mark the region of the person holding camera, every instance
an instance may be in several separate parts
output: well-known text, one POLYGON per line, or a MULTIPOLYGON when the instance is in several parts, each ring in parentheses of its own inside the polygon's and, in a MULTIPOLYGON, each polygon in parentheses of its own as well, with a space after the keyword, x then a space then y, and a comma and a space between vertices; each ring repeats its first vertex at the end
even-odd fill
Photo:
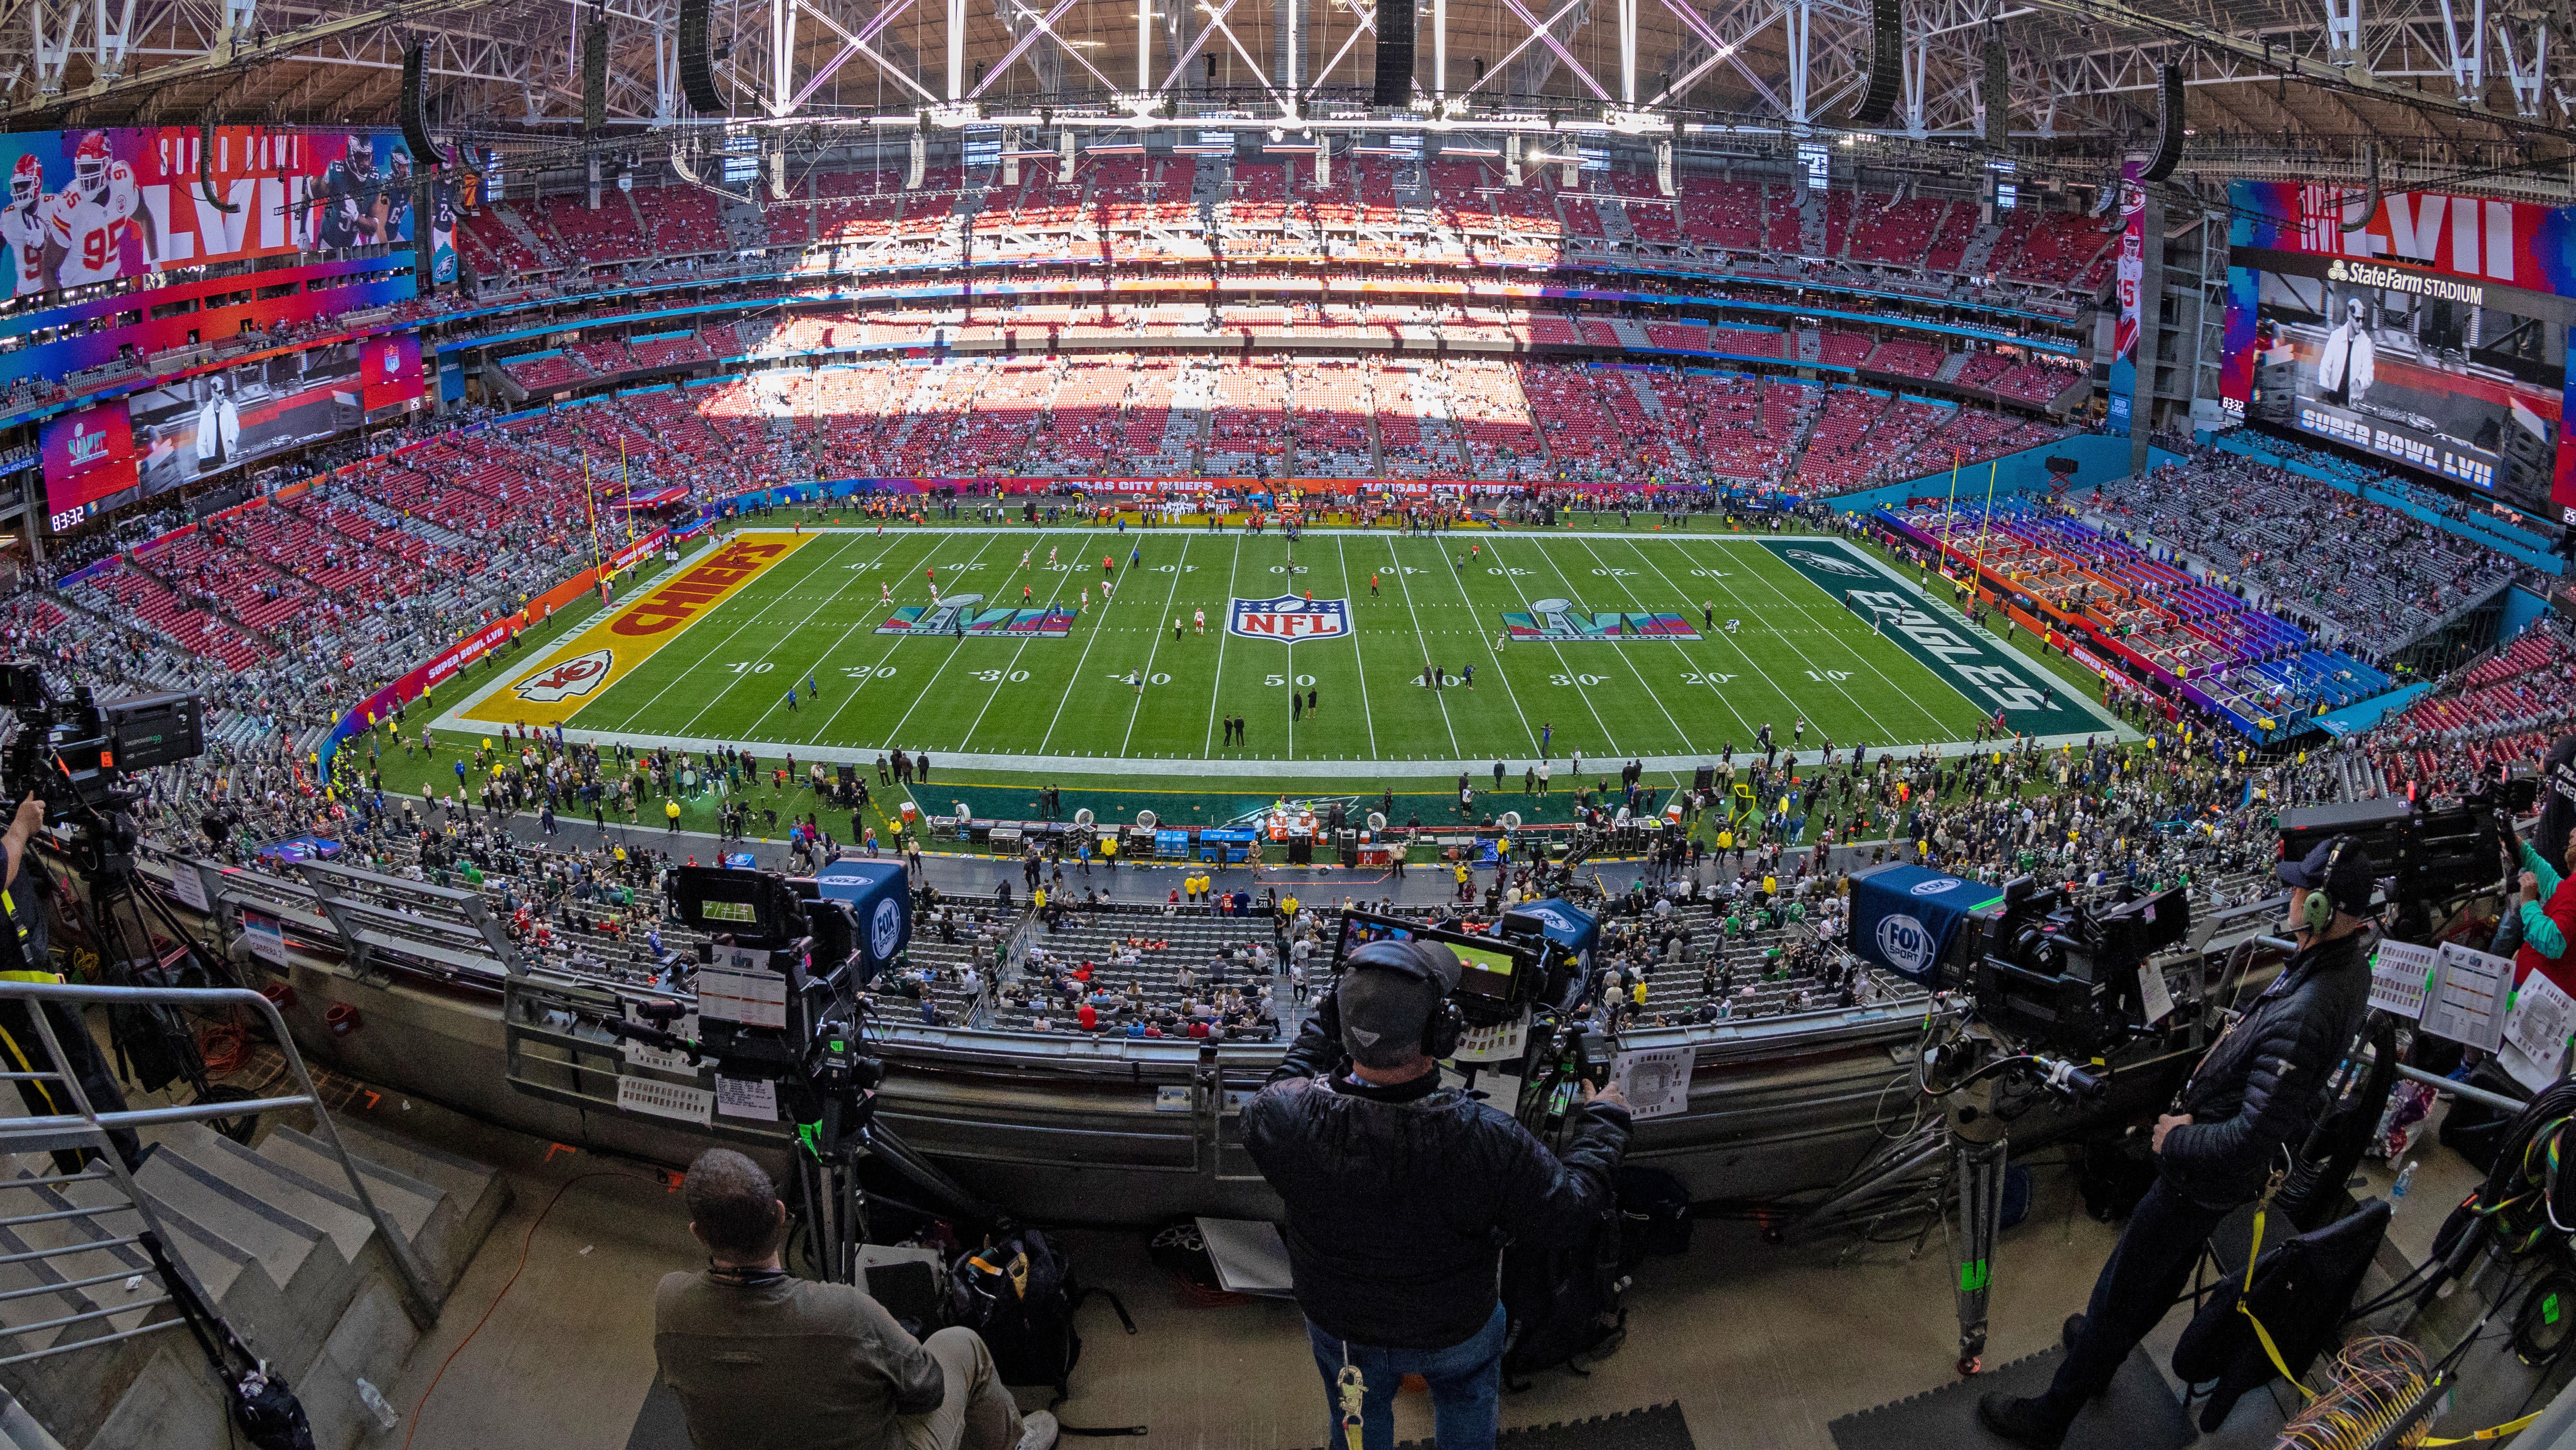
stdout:
POLYGON ((2032 1450, 2056 1450, 2082 1406, 2105 1389, 2129 1354, 2181 1296, 2211 1232, 2235 1208, 2266 1195, 2322 1112, 2328 1077, 2365 1016, 2370 982, 2366 946, 2377 872, 2366 852, 2349 837, 2340 837, 2279 868, 2279 879, 2291 888, 2289 924, 2298 945, 2272 984, 2208 1049, 2170 1111, 2156 1120, 2150 1141, 2159 1170, 2097 1280, 2086 1312, 2067 1324, 2067 1353, 2045 1393, 2024 1399, 1990 1392, 1979 1401, 1978 1417, 1989 1431, 2032 1450))
MULTIPOLYGON (((45 827, 46 803, 32 796, 21 802, 0 841, 0 914, 6 915, 16 951, 0 951, 0 981, 55 984, 65 979, 51 969, 49 931, 44 904, 52 880, 32 853, 33 838, 45 827)), ((0 1068, 19 1074, 41 1074, 52 1066, 32 1014, 41 1009, 92 1111, 104 1114, 128 1109, 122 1089, 77 1010, 65 1005, 0 999, 0 1068)), ((52 1081, 22 1076, 16 1086, 31 1115, 74 1116, 78 1108, 52 1081)), ((132 1128, 115 1128, 107 1134, 129 1171, 141 1168, 146 1151, 132 1128)), ((96 1149, 54 1149, 55 1168, 65 1175, 80 1173, 96 1149)))
POLYGON ((1285 1241, 1315 1360, 1327 1390, 1333 1444, 1341 1446, 1346 1375, 1357 1381, 1359 1421, 1365 1450, 1385 1450, 1393 1444, 1392 1400, 1404 1375, 1421 1374, 1428 1383, 1441 1450, 1489 1450, 1497 1435, 1505 1317, 1497 1288, 1502 1244, 1568 1237, 1615 1198, 1612 1176, 1631 1130, 1628 1108, 1617 1088, 1585 1091, 1566 1153, 1554 1155, 1506 1112, 1439 1084, 1438 1059, 1454 1054, 1465 1023, 1450 998, 1463 972, 1457 956, 1439 943, 1384 939, 1355 950, 1263 1089, 1242 1111, 1245 1146, 1286 1207, 1285 1241))
POLYGON ((695 1450, 1049 1450, 1059 1437, 1055 1417, 1041 1410, 1023 1417, 999 1379, 986 1344, 970 1329, 949 1326, 917 1342, 884 1307, 857 1287, 792 1278, 782 1266, 787 1212, 766 1172, 743 1154, 719 1147, 699 1155, 682 1183, 692 1233, 709 1251, 707 1270, 667 1274, 655 1292, 655 1346, 659 1377, 677 1396, 695 1450))

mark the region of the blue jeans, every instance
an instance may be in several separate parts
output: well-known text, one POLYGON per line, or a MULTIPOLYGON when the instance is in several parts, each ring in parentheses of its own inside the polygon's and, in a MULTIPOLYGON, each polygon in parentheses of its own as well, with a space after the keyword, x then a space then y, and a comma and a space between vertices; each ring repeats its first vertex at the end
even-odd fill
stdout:
POLYGON ((1392 1403, 1405 1374, 1419 1374, 1426 1380, 1433 1400, 1435 1438, 1440 1450, 1493 1450, 1498 1429, 1500 1372, 1507 1320, 1499 1303, 1484 1328, 1460 1344, 1437 1350, 1386 1348, 1346 1342, 1308 1322, 1309 1339, 1327 1390, 1329 1447, 1344 1450, 1337 1382, 1345 1361, 1359 1368, 1363 1377, 1362 1425, 1364 1450, 1390 1450, 1394 1442, 1392 1403))

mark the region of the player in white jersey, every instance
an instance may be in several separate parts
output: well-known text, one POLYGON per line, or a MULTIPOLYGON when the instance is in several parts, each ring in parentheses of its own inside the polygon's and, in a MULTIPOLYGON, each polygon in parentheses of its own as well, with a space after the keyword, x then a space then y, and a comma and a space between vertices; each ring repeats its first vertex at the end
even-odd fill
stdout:
POLYGON ((57 284, 65 288, 116 279, 126 274, 128 241, 139 241, 140 261, 150 262, 150 237, 136 220, 141 203, 132 167, 111 157, 104 132, 88 132, 74 155, 74 183, 47 202, 45 216, 49 258, 57 284))
POLYGON ((43 171, 40 159, 32 153, 19 156, 12 170, 10 200, 5 210, 0 210, 0 243, 5 243, 11 252, 12 295, 26 296, 44 292, 49 285, 45 265, 45 245, 43 171))

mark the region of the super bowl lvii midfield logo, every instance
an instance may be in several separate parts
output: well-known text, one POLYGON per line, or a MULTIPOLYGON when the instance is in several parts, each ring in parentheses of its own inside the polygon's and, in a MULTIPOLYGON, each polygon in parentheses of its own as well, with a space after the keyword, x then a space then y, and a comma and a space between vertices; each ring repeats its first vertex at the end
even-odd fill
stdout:
POLYGON ((1266 599, 1232 599, 1228 619, 1228 633, 1241 637, 1290 643, 1344 637, 1353 633, 1347 600, 1341 599, 1308 599, 1295 593, 1266 599))

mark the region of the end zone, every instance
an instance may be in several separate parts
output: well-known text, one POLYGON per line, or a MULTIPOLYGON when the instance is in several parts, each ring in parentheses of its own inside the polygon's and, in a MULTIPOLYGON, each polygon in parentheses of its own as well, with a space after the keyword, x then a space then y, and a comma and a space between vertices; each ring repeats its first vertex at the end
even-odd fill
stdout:
POLYGON ((690 626, 819 535, 746 530, 733 536, 700 559, 555 647, 539 663, 455 711, 458 720, 547 727, 563 724, 690 626))

